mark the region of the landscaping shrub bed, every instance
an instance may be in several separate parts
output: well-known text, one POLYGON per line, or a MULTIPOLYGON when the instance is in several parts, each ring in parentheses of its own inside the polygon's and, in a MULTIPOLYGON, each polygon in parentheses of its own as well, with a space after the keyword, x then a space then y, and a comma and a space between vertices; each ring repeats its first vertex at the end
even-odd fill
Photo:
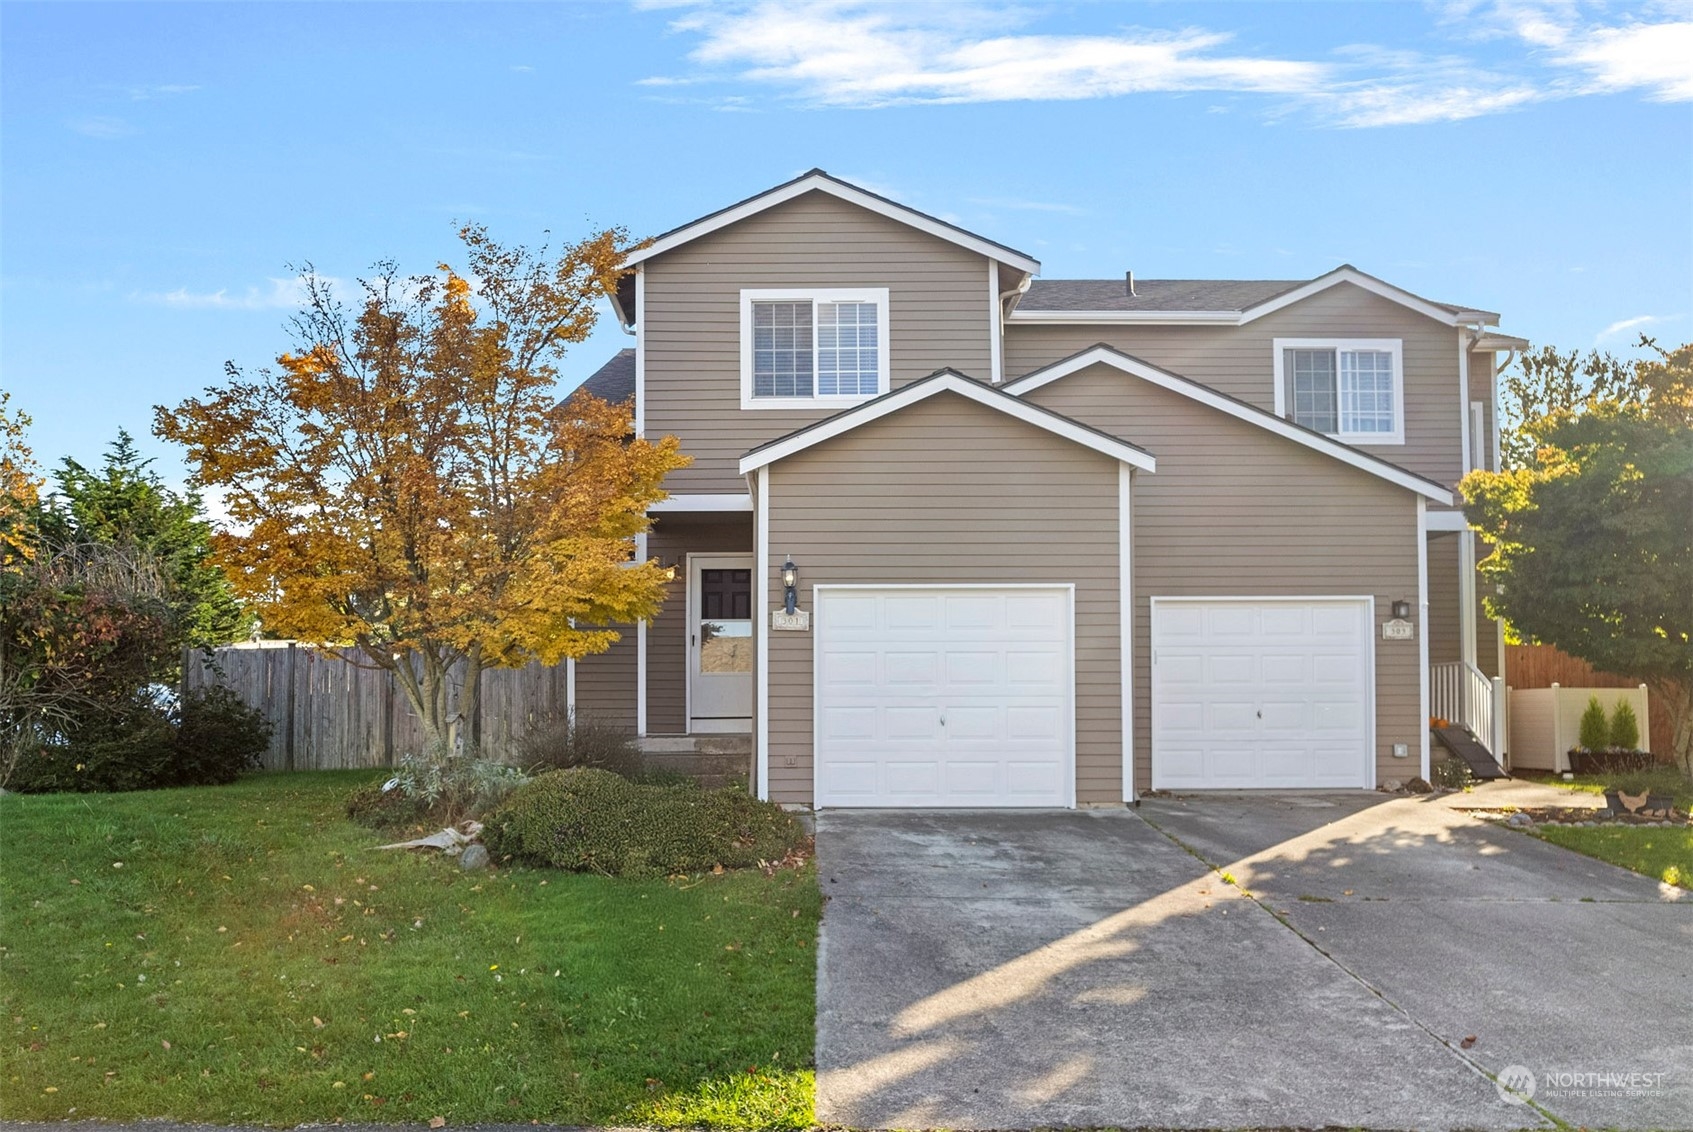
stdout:
POLYGON ((624 876, 657 876, 746 867, 786 858, 806 837, 798 821, 773 803, 759 801, 737 787, 706 792, 690 785, 656 785, 633 782, 607 771, 582 768, 545 773, 519 789, 486 818, 483 838, 496 861, 510 860, 577 871, 624 876))
POLYGON ((211 687, 177 704, 144 691, 122 705, 94 714, 60 742, 31 747, 18 758, 4 787, 18 793, 119 792, 185 786, 226 785, 259 765, 270 740, 271 724, 224 687, 211 687))

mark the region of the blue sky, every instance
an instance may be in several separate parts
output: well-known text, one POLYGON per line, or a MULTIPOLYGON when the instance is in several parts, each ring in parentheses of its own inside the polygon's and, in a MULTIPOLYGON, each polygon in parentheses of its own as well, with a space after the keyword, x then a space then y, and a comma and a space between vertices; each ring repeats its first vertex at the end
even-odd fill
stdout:
MULTIPOLYGON (((349 282, 385 256, 419 271, 456 256, 453 220, 480 220, 501 240, 527 242, 618 223, 646 236, 818 166, 1034 254, 1051 277, 1301 278, 1349 262, 1425 296, 1504 312, 1502 328, 1544 344, 1626 351, 1640 329, 1673 343, 1693 339, 1693 4, 1466 3, 1278 4, 477 4, 8 4, 0 5, 0 383, 34 419, 37 455, 92 460, 126 426, 173 480, 183 472, 176 453, 150 437, 151 410, 219 381, 225 359, 261 366, 287 345, 291 262, 349 282)), ((609 321, 564 364, 572 385, 628 340, 609 321)))

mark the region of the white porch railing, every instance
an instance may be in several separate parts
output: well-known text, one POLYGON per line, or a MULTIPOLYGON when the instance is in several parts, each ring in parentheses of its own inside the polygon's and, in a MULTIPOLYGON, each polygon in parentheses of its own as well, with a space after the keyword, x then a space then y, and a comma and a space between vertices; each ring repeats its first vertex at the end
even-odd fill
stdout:
POLYGON ((1505 762, 1506 709, 1506 691, 1503 677, 1490 678, 1466 660, 1430 665, 1432 714, 1464 727, 1504 766, 1505 762))

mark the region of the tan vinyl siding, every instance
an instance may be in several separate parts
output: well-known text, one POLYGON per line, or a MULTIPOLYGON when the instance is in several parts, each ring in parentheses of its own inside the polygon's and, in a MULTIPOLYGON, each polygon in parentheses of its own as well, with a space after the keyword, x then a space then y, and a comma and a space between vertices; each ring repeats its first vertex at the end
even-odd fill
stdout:
POLYGON ((671 474, 666 486, 674 493, 743 493, 748 487, 735 466, 745 451, 837 411, 742 410, 740 403, 740 292, 743 288, 888 287, 890 379, 895 388, 947 366, 987 381, 990 363, 989 262, 986 258, 823 193, 813 191, 654 258, 644 265, 642 326, 645 373, 644 417, 647 435, 677 434, 695 464, 671 474))
POLYGON ((1453 532, 1437 532, 1429 535, 1427 560, 1429 597, 1429 656, 1431 664, 1454 662, 1462 659, 1460 621, 1460 534, 1453 532))
POLYGON ((616 625, 616 629, 622 634, 607 652, 585 657, 577 661, 575 683, 577 713, 635 731, 637 722, 636 678, 638 665, 637 630, 635 625, 616 625))
MULTIPOLYGON (((768 574, 771 609, 781 602, 779 567, 786 554, 799 564, 801 608, 814 609, 814 584, 1073 583, 1076 587, 1077 796, 1080 803, 1121 802, 1121 718, 1118 610, 1118 462, 963 398, 945 393, 777 463, 770 468, 768 574)), ((813 638, 811 633, 770 633, 770 793, 777 801, 808 804, 812 800, 813 638)))
POLYGON ((687 614, 688 554, 751 554, 753 547, 752 516, 746 513, 726 516, 678 516, 658 519, 648 539, 648 553, 667 564, 674 564, 675 577, 667 587, 663 608, 648 629, 648 681, 647 730, 650 735, 684 734, 688 729, 686 702, 688 618, 687 614))
MULTIPOLYGON (((1150 598, 1154 596, 1374 596, 1377 625, 1391 616, 1391 602, 1418 598, 1416 497, 1408 491, 1174 393, 1104 366, 1095 366, 1031 392, 1027 399, 1148 448, 1159 461, 1156 474, 1135 473, 1132 506, 1136 781, 1143 790, 1151 780, 1150 711, 1150 598)), ((1415 642, 1383 642, 1375 637, 1377 780, 1417 774, 1422 721, 1419 650, 1415 642), (1391 754, 1395 742, 1409 744, 1411 758, 1395 759, 1391 754)))
POLYGON ((1265 409, 1274 410, 1274 338, 1396 338, 1402 340, 1405 386, 1405 444, 1360 446, 1365 450, 1449 487, 1461 476, 1463 414, 1469 413, 1458 383, 1459 331, 1350 284, 1342 284, 1240 327, 1006 324, 1005 368, 1008 379, 1022 375, 1101 342, 1265 409))

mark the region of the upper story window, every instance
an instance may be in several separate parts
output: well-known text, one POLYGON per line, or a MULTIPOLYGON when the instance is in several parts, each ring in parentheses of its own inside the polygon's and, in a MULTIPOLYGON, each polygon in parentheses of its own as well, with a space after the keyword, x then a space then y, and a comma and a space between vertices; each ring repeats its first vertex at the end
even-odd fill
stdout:
POLYGON ((818 290, 742 290, 741 299, 742 404, 744 408, 782 408, 850 405, 888 391, 887 289, 875 288, 818 290))
POLYGON ((1404 440, 1404 396, 1401 340, 1395 339, 1274 339, 1275 405, 1277 414, 1342 441, 1357 444, 1402 444, 1404 440))

